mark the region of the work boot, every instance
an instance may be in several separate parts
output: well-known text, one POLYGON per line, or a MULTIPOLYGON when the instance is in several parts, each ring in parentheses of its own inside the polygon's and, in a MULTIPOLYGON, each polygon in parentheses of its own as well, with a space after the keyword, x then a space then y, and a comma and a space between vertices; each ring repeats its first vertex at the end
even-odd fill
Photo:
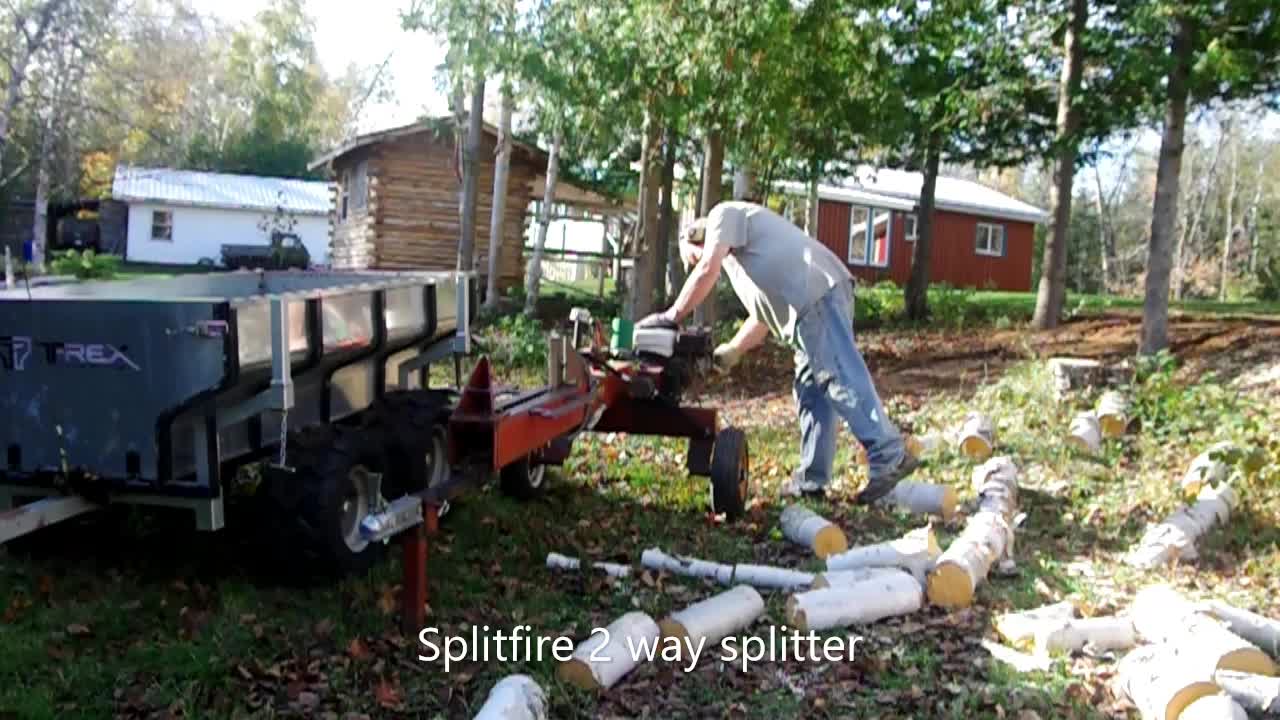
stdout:
POLYGON ((798 498, 825 499, 825 487, 804 478, 802 472, 798 470, 784 483, 781 490, 782 497, 798 498))
POLYGON ((909 476, 919 465, 918 459, 911 452, 906 452, 897 467, 882 476, 872 479, 868 484, 855 498, 855 504, 869 505, 890 494, 900 481, 909 476))

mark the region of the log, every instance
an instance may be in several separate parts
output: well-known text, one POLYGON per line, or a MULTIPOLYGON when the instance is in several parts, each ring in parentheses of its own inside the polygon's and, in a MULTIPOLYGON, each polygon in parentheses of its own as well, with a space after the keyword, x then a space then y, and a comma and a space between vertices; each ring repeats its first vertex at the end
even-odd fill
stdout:
POLYGON ((1117 689, 1135 705, 1145 720, 1177 720, 1190 704, 1201 698, 1217 694, 1220 689, 1205 674, 1195 672, 1185 653, 1167 645, 1147 645, 1132 650, 1119 663, 1117 669, 1117 689))
POLYGON ((1161 523, 1150 527, 1139 542, 1126 557, 1127 564, 1140 568, 1152 568, 1176 559, 1191 560, 1197 557, 1196 541, 1216 523, 1226 523, 1237 502, 1236 495, 1230 485, 1225 484, 1218 487, 1206 486, 1201 489, 1194 505, 1181 507, 1161 523))
POLYGON ((922 457, 937 451, 949 444, 944 433, 937 431, 932 431, 921 435, 912 435, 907 437, 905 442, 907 450, 915 457, 922 457))
POLYGON ((1249 714, 1264 717, 1280 717, 1280 678, 1255 675, 1226 670, 1219 670, 1214 675, 1214 681, 1227 694, 1236 700, 1249 714))
POLYGON ((1083 452, 1094 456, 1101 450, 1102 430, 1097 416, 1090 412, 1077 414, 1070 423, 1068 441, 1083 452))
POLYGON ((981 413, 971 412, 966 417, 957 436, 958 447, 961 453, 967 457, 977 460, 985 460, 990 457, 993 451, 995 442, 995 428, 991 420, 981 413))
POLYGON ((792 595, 786 603, 786 616, 788 624, 802 632, 807 632, 874 622, 887 617, 905 614, 919 610, 923 602, 921 585, 909 574, 901 570, 873 577, 854 584, 813 590, 792 595))
POLYGON ((971 605, 978 585, 986 578, 992 566, 1001 559, 1011 557, 1013 546, 1013 516, 1016 509, 1018 470, 1008 457, 995 457, 974 470, 974 485, 979 488, 978 512, 971 516, 961 534, 938 559, 927 579, 928 598, 931 603, 948 608, 967 607, 971 605))
POLYGON ((1180 720, 1248 720, 1247 712, 1231 696, 1220 693, 1199 698, 1186 707, 1180 716, 1180 720))
POLYGON ((584 690, 598 690, 610 688, 640 663, 634 655, 644 643, 655 647, 660 637, 660 629, 650 616, 641 612, 629 612, 606 627, 607 635, 594 633, 576 647, 573 656, 558 667, 558 678, 584 690))
POLYGON ((682 639, 691 648, 714 646, 723 638, 736 633, 751 625, 764 613, 765 607, 763 599, 755 589, 747 585, 739 585, 731 589, 678 611, 659 623, 662 636, 682 639))
POLYGON ((1180 486, 1187 497, 1196 497, 1205 486, 1217 486, 1227 482, 1230 468, 1223 457, 1237 449, 1232 442, 1220 442, 1213 445, 1195 458, 1186 471, 1180 481, 1180 486))
MULTIPOLYGON (((549 569, 570 570, 582 570, 582 562, 577 558, 567 556, 552 552, 547 554, 546 565, 549 569)), ((631 566, 622 564, 605 562, 591 562, 587 564, 588 569, 601 572, 614 577, 625 577, 630 576, 631 566)))
POLYGON ((642 552, 641 562, 642 566, 649 569, 668 572, 689 577, 708 578, 727 585, 733 583, 734 566, 680 556, 672 556, 665 553, 660 548, 650 548, 642 552))
POLYGON ((814 574, 789 569, 770 566, 747 564, 739 564, 734 566, 732 582, 743 583, 757 587, 783 589, 787 590, 811 586, 814 580, 814 574))
POLYGON ((1049 622, 1058 622, 1076 618, 1077 608, 1069 600, 1028 610, 1002 614, 995 620, 995 630, 1009 645, 1017 647, 1034 644, 1037 630, 1049 622))
POLYGON ((505 677, 494 685, 474 720, 543 720, 547 717, 545 693, 537 683, 527 675, 518 674, 505 677))
POLYGON ((1273 658, 1280 660, 1280 621, 1275 620, 1216 600, 1211 600, 1201 606, 1207 613, 1225 624, 1230 631, 1257 646, 1273 658))
POLYGON ((902 571, 899 567, 862 567, 848 570, 827 571, 816 575, 812 585, 813 590, 828 587, 840 587, 853 585, 869 579, 890 574, 895 574, 902 571))
POLYGON ((1108 366, 1096 360, 1079 358, 1051 358, 1048 363, 1053 379, 1055 400, 1063 401, 1074 391, 1088 387, 1099 387, 1123 385, 1129 383, 1133 376, 1133 367, 1128 365, 1108 366))
POLYGON ((844 571, 874 567, 895 567, 908 571, 918 579, 923 579, 941 553, 931 524, 908 532, 901 538, 872 545, 853 548, 843 553, 827 557, 827 571, 844 571))
POLYGON ((806 507, 798 505, 790 505, 782 511, 780 520, 784 536, 790 541, 811 549, 819 559, 824 559, 830 555, 845 551, 848 547, 848 541, 843 531, 838 527, 806 507))
POLYGON ((954 488, 948 485, 914 482, 901 482, 880 502, 895 505, 912 513, 937 515, 948 521, 954 516, 957 503, 957 498, 954 488))
POLYGON ((1131 611, 1135 628, 1141 636, 1151 642, 1162 643, 1186 650, 1199 674, 1210 678, 1217 670, 1230 670, 1268 676, 1276 676, 1277 668, 1271 658, 1247 640, 1233 633, 1223 624, 1169 586, 1155 585, 1143 589, 1135 596, 1131 611))
POLYGON ((1096 416, 1104 437, 1114 439, 1122 436, 1126 433, 1129 423, 1129 403, 1126 397, 1117 391, 1108 391, 1101 396, 1096 409, 1096 416))
POLYGON ((1052 664, 1051 660, 1045 656, 1028 654, 1007 646, 987 640, 983 640, 979 643, 994 659, 1009 665, 1019 672, 1048 671, 1052 664))
POLYGON ((1121 616, 1103 616, 1090 618, 1068 619, 1044 624, 1035 632, 1035 650, 1044 655, 1068 654, 1088 648, 1097 651, 1128 650, 1136 645, 1137 638, 1132 619, 1121 616))

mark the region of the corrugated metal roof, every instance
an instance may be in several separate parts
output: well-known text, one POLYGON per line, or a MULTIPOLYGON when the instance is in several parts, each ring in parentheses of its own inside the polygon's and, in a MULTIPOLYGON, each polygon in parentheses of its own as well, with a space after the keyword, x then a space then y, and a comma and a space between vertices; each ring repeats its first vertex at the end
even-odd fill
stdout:
POLYGON ((279 207, 286 211, 301 214, 328 214, 331 206, 330 184, 322 181, 309 181, 274 177, 243 175, 121 165, 116 168, 112 189, 113 199, 129 202, 147 202, 189 206, 272 211, 279 207))

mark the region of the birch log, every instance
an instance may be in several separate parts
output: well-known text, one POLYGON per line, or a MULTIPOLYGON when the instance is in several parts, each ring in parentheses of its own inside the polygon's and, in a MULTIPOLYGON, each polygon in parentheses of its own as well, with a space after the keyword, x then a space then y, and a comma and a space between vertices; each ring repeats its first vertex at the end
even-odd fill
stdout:
POLYGON ((957 497, 954 489, 948 485, 914 482, 901 482, 881 501, 887 504, 895 505, 912 513, 937 515, 948 521, 954 516, 957 503, 957 497))
POLYGON ((1159 524, 1149 528, 1137 545, 1130 552, 1126 558, 1127 564, 1140 568, 1154 568, 1176 559, 1191 560, 1197 557, 1196 541, 1216 523, 1226 523, 1237 502, 1236 495, 1230 485, 1224 484, 1218 487, 1206 486, 1201 489, 1194 505, 1182 507, 1159 524))
POLYGON ((923 579, 941 553, 933 527, 928 525, 909 532, 899 539, 866 546, 856 547, 838 555, 827 557, 827 571, 843 571, 873 567, 895 567, 908 571, 919 580, 923 579))
POLYGON ((740 585, 672 614, 658 624, 663 637, 673 637, 685 640, 689 647, 694 648, 705 642, 705 647, 713 647, 723 638, 738 632, 752 624, 764 613, 765 607, 763 599, 755 589, 746 585, 740 585))
POLYGON ((1083 452, 1094 456, 1101 450, 1102 432, 1097 416, 1090 412, 1077 414, 1070 423, 1068 441, 1083 452))
POLYGON ((733 566, 686 557, 669 555, 658 548, 650 548, 642 552, 641 562, 642 566, 649 569, 660 571, 664 571, 683 576, 713 579, 723 584, 730 584, 733 580, 733 566))
POLYGON ((1214 674, 1214 681, 1224 692, 1232 697, 1249 713, 1264 717, 1280 718, 1280 678, 1263 676, 1224 670, 1220 670, 1214 674))
POLYGON ((1120 662, 1117 668, 1117 689, 1137 706, 1143 720, 1178 720, 1187 706, 1200 698, 1217 694, 1219 689, 1207 676, 1194 670, 1185 653, 1167 645, 1146 645, 1129 652, 1120 662))
POLYGON ((1077 608, 1069 600, 1028 610, 1002 614, 995 620, 995 630, 1011 646, 1018 647, 1034 643, 1037 630, 1047 623, 1055 623, 1076 618, 1077 608))
POLYGON ((1049 655, 1066 654, 1090 648, 1096 651, 1127 650, 1136 645, 1137 635, 1131 618, 1122 616, 1102 616, 1089 618, 1067 619, 1044 624, 1035 632, 1035 648, 1038 653, 1049 655))
POLYGON ((1230 670, 1274 677, 1277 670, 1275 663, 1255 645, 1233 633, 1223 624, 1169 586, 1156 585, 1145 588, 1135 596, 1131 612, 1136 630, 1144 638, 1151 642, 1164 643, 1186 651, 1191 658, 1188 663, 1193 664, 1200 675, 1211 678, 1217 670, 1230 670))
POLYGON ((918 435, 908 436, 905 442, 908 451, 915 457, 922 457, 935 452, 948 444, 944 433, 937 431, 933 431, 918 435))
POLYGON ((1096 415, 1103 436, 1107 438, 1117 438, 1123 436, 1127 430, 1129 423, 1129 404, 1124 395, 1115 391, 1108 391, 1102 395, 1096 409, 1096 415))
POLYGON ((811 549, 819 559, 824 559, 833 554, 845 551, 848 547, 847 539, 843 531, 838 527, 806 507, 798 505, 788 505, 781 514, 780 522, 784 536, 792 542, 811 549))
POLYGON ((874 578, 887 575, 893 575, 903 570, 896 567, 862 567, 848 570, 827 571, 816 575, 812 584, 812 589, 849 586, 874 578))
POLYGON ((786 616, 788 624, 804 632, 875 622, 883 618, 918 611, 922 605, 922 592, 920 584, 908 572, 897 571, 876 576, 855 584, 812 590, 792 595, 786 603, 786 616))
POLYGON ((995 442, 995 428, 991 420, 983 414, 976 412, 971 412, 966 417, 958 434, 957 439, 960 451, 967 457, 977 460, 985 460, 990 457, 993 451, 995 442))
POLYGON ((594 633, 577 646, 571 658, 560 665, 558 672, 560 679, 584 690, 597 690, 610 688, 640 663, 633 653, 637 653, 643 644, 656 646, 660 637, 660 629, 651 617, 641 612, 630 612, 619 618, 605 628, 606 633, 594 633))
POLYGON ((755 587, 781 589, 788 590, 812 585, 814 578, 814 574, 789 569, 770 566, 749 564, 739 564, 734 566, 732 581, 736 583, 744 583, 755 587))
POLYGON ((1199 698, 1186 707, 1180 716, 1180 720, 1248 720, 1247 712, 1231 696, 1220 693, 1199 698))
MULTIPOLYGON (((577 558, 552 552, 547 554, 546 563, 547 568, 552 569, 576 571, 583 569, 583 563, 577 558)), ((605 562, 592 562, 587 564, 588 569, 601 572, 614 577, 625 577, 630 576, 631 566, 622 564, 605 562)))
POLYGON ((547 718, 545 693, 537 683, 527 675, 516 674, 505 677, 494 685, 474 720, 543 720, 547 718))
POLYGON ((1238 608, 1220 601, 1212 600, 1202 605, 1207 613, 1225 624, 1230 631, 1254 644, 1275 659, 1280 660, 1280 621, 1238 608))
POLYGON ((928 599, 931 603, 944 607, 967 607, 972 604, 975 591, 997 561, 1013 554, 1013 517, 1016 510, 1018 469, 1008 457, 995 457, 974 470, 974 485, 979 488, 978 512, 971 516, 961 534, 938 559, 927 580, 928 599))
POLYGON ((1180 486, 1187 497, 1196 497, 1205 486, 1217 486, 1223 483, 1228 479, 1229 467, 1223 459, 1225 455, 1235 449, 1234 443, 1226 442, 1221 442, 1215 444, 1203 452, 1194 459, 1181 479, 1180 486))

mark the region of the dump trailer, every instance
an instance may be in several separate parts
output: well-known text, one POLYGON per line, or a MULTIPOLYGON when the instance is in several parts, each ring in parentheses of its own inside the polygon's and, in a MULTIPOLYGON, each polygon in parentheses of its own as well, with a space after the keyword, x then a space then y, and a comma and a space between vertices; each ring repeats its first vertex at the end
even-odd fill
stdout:
POLYGON ((265 511, 260 520, 286 536, 276 543, 297 557, 341 570, 359 569, 375 560, 379 547, 360 538, 359 521, 386 500, 420 490, 448 475, 443 438, 454 393, 429 388, 429 366, 468 352, 479 283, 473 274, 430 272, 240 272, 0 290, 0 445, 5 453, 0 469, 0 543, 58 520, 114 503, 188 508, 200 530, 218 530, 227 522, 224 510, 231 478, 245 465, 265 460, 253 503, 265 511), (380 484, 366 481, 370 475, 389 478, 380 484))

